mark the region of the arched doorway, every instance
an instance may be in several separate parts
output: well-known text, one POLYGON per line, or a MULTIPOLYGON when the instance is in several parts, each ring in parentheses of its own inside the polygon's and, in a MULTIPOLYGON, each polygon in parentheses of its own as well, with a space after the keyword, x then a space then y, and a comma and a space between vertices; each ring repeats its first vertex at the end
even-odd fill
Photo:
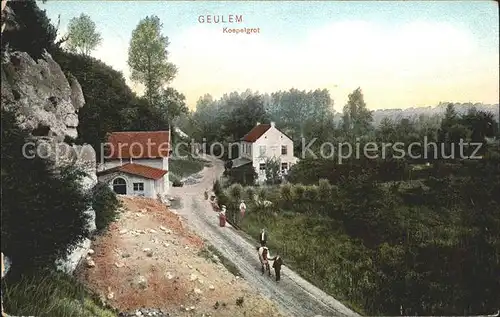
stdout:
POLYGON ((120 194, 125 195, 127 194, 127 187, 126 182, 123 178, 119 177, 119 178, 114 179, 113 184, 113 189, 116 194, 120 194))

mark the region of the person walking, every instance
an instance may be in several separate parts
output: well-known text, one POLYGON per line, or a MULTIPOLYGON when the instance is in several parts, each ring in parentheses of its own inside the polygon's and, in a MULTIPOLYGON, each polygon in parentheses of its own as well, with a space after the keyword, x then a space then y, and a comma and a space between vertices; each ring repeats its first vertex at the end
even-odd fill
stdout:
POLYGON ((267 233, 265 229, 263 229, 265 228, 261 229, 261 232, 259 237, 260 245, 262 246, 266 246, 267 244, 267 233))
POLYGON ((283 261, 279 255, 271 259, 273 260, 273 264, 272 267, 274 268, 275 272, 276 282, 279 282, 280 280, 280 279, 281 266, 284 264, 283 261))

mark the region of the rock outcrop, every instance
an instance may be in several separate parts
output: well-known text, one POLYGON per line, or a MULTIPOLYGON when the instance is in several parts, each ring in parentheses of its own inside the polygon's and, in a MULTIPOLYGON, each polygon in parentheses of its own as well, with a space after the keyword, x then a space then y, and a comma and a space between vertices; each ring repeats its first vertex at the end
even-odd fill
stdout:
POLYGON ((48 136, 59 142, 64 141, 65 137, 77 138, 78 117, 77 112, 85 103, 81 87, 76 79, 72 77, 69 82, 60 67, 46 51, 41 59, 36 62, 25 52, 14 52, 7 55, 8 62, 2 65, 1 83, 2 109, 15 111, 18 116, 18 120, 20 127, 33 131, 33 136, 48 136))
MULTIPOLYGON (((89 190, 97 183, 96 168, 96 152, 90 145, 78 146, 69 144, 64 141, 74 139, 78 136, 77 130, 78 124, 78 110, 85 105, 85 101, 81 86, 73 76, 66 76, 60 67, 46 51, 40 60, 34 61, 26 52, 13 52, 4 54, 1 72, 1 108, 15 113, 18 126, 31 132, 33 139, 28 141, 33 143, 32 149, 36 150, 35 154, 43 158, 54 162, 56 169, 71 164, 78 167, 87 173, 87 177, 83 178, 81 182, 82 190, 89 190)), ((86 255, 90 247, 90 239, 86 240, 72 252, 68 259, 58 261, 58 265, 63 271, 72 272, 82 257, 86 255)), ((88 212, 90 220, 88 224, 90 230, 95 231, 95 213, 91 208, 88 212)))

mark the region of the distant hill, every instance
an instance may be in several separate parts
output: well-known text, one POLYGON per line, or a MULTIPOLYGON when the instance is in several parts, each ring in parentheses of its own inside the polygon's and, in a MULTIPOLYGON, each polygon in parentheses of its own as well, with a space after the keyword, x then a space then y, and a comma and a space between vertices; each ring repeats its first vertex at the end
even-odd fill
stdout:
MULTIPOLYGON (((403 118, 417 118, 421 115, 432 116, 442 116, 449 102, 443 102, 433 107, 415 107, 404 109, 381 109, 373 111, 374 125, 378 126, 383 118, 386 117, 396 120, 403 118)), ((499 104, 492 105, 479 103, 453 103, 457 112, 460 113, 467 113, 469 109, 475 107, 477 110, 486 111, 493 113, 498 123, 499 119, 499 104)), ((342 115, 340 112, 335 115, 335 121, 340 122, 342 115)))

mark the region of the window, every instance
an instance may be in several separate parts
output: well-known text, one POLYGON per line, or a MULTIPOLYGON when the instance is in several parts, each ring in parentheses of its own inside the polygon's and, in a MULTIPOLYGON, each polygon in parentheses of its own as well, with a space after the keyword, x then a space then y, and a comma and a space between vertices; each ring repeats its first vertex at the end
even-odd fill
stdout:
POLYGON ((144 191, 144 183, 133 183, 133 190, 136 191, 144 191))
POLYGON ((260 156, 264 156, 266 151, 266 147, 265 145, 261 145, 260 148, 260 156))
POLYGON ((282 145, 281 148, 281 154, 283 155, 287 155, 287 147, 286 145, 282 145))
POLYGON ((126 181, 122 178, 116 178, 113 182, 113 189, 116 194, 120 194, 125 195, 127 194, 127 188, 126 181))
POLYGON ((282 163, 281 166, 282 173, 283 172, 288 169, 288 163, 282 163))
POLYGON ((259 171, 260 170, 262 171, 266 169, 266 164, 264 163, 260 163, 259 167, 259 171))

